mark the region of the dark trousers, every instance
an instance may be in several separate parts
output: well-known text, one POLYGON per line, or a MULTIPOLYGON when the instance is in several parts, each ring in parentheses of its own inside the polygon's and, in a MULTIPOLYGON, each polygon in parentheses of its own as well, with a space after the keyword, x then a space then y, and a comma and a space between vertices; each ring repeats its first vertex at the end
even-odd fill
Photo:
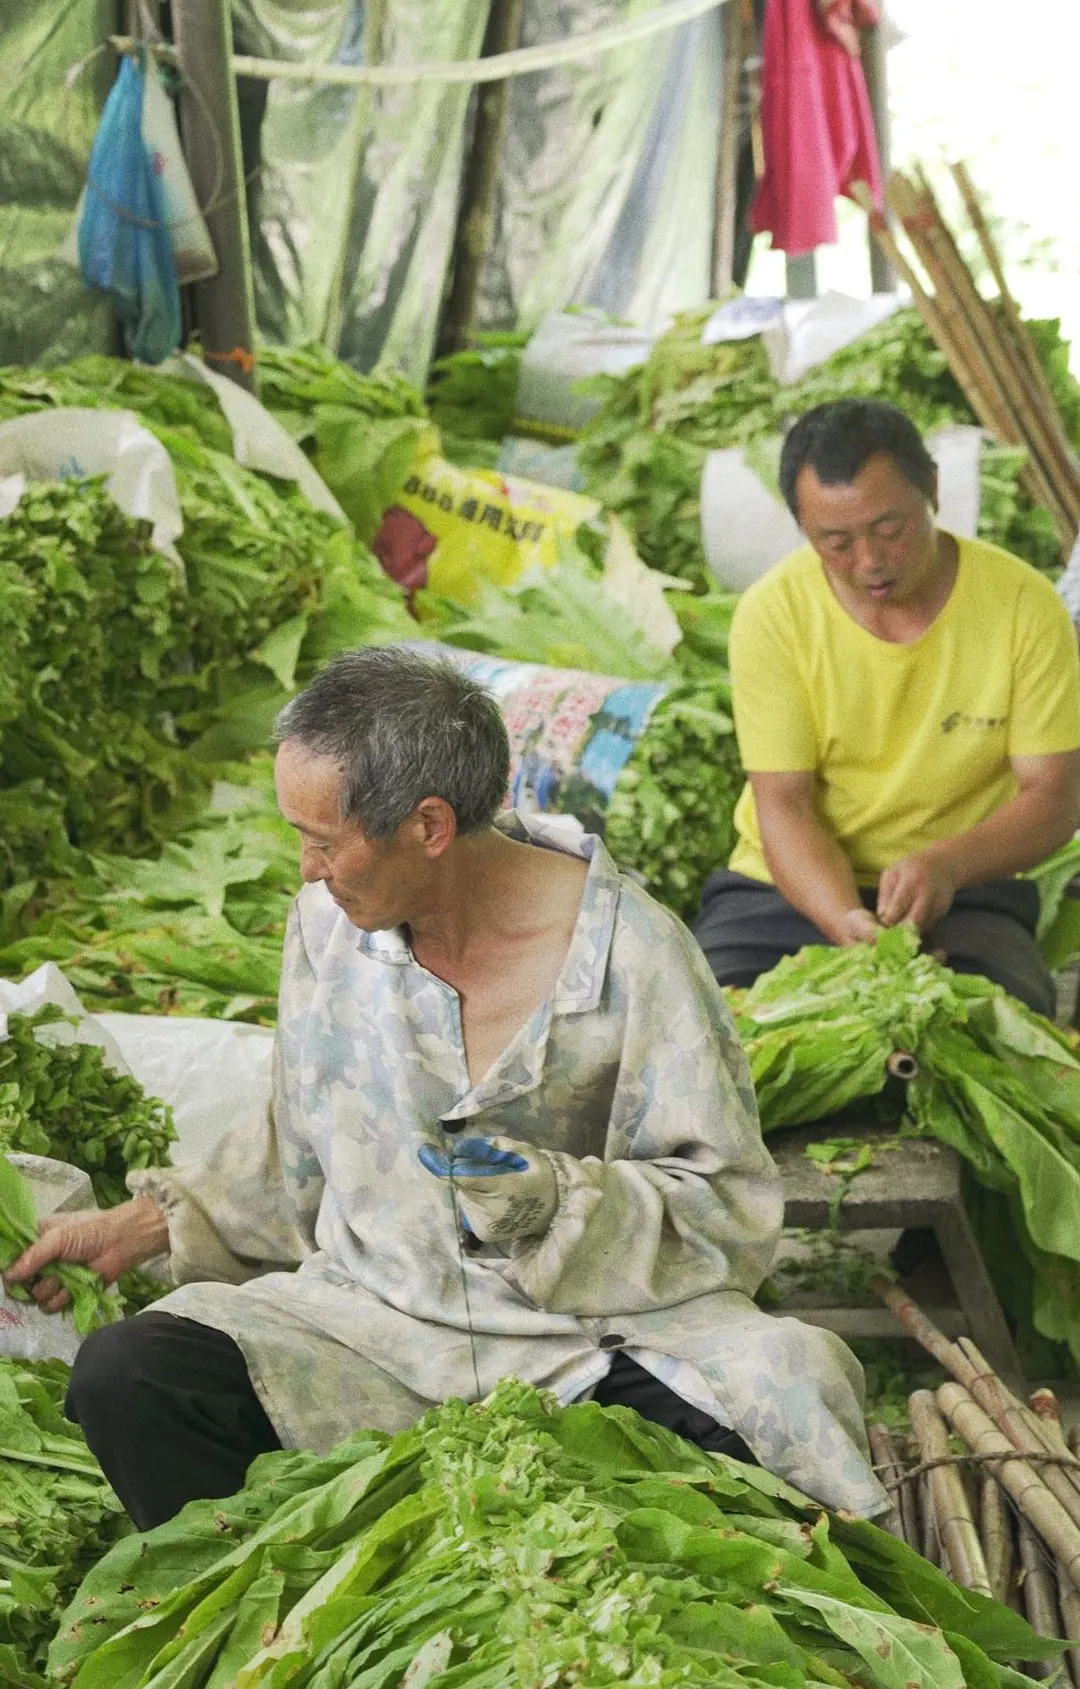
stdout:
MULTIPOLYGON (((1032 881, 1012 879, 959 889, 948 913, 923 935, 924 949, 943 953, 954 972, 986 976, 1039 1013, 1051 1018, 1056 1004, 1053 983, 1034 938, 1039 912, 1038 889, 1032 881)), ((791 906, 773 886, 724 869, 712 875, 704 886, 701 909, 692 929, 720 985, 746 986, 805 945, 830 943, 812 923, 791 906)), ((869 887, 861 892, 863 904, 873 910, 877 892, 869 887)))
MULTIPOLYGON (((148 1530, 174 1516, 191 1499, 231 1496, 243 1486, 247 1468, 257 1455, 282 1446, 255 1393, 242 1352, 230 1336, 197 1322, 151 1309, 92 1334, 79 1348, 66 1399, 66 1415, 79 1425, 112 1486, 139 1529, 148 1530)), ((689 1405, 621 1352, 615 1354, 611 1372, 594 1393, 595 1401, 628 1406, 705 1448, 752 1462, 754 1458, 741 1439, 689 1405)))

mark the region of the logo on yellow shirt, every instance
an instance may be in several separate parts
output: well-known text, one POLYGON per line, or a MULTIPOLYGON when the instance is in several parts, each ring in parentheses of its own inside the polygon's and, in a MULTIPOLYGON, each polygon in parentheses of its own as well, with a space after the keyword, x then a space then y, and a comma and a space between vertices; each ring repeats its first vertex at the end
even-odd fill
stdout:
POLYGON ((973 716, 957 711, 949 714, 941 723, 941 728, 944 733, 949 733, 961 726, 978 731, 992 730, 1005 726, 1008 720, 1007 716, 990 717, 986 716, 973 716))

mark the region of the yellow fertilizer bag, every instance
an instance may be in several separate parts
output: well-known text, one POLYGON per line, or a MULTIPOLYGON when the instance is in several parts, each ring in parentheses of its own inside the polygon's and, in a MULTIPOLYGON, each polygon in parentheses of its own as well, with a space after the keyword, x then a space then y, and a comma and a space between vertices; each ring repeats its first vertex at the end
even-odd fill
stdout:
POLYGON ((396 503, 386 511, 372 546, 385 571, 409 593, 422 587, 465 606, 475 600, 484 581, 505 586, 535 566, 550 567, 558 561, 560 543, 573 536, 580 525, 600 515, 600 503, 582 495, 493 471, 462 469, 434 455, 424 459, 406 481, 396 503))

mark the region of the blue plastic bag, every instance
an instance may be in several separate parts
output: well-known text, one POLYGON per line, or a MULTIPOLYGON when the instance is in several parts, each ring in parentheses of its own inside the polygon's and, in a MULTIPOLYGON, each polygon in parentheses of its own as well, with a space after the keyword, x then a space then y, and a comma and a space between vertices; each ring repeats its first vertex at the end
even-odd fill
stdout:
POLYGON ((141 129, 146 69, 142 60, 126 57, 105 105, 90 156, 85 201, 78 231, 78 255, 84 281, 108 295, 120 322, 131 356, 147 363, 159 363, 178 348, 182 334, 179 288, 162 184, 141 129))

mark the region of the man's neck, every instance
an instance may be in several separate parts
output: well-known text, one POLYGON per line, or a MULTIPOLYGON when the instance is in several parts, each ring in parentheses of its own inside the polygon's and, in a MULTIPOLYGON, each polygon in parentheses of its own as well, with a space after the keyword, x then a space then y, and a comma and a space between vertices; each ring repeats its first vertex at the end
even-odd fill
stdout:
POLYGON ((520 924, 521 904, 518 893, 529 866, 523 857, 531 848, 519 844, 494 829, 456 839, 427 905, 415 911, 407 926, 414 953, 459 962, 479 944, 487 946, 500 931, 510 931, 520 924))

